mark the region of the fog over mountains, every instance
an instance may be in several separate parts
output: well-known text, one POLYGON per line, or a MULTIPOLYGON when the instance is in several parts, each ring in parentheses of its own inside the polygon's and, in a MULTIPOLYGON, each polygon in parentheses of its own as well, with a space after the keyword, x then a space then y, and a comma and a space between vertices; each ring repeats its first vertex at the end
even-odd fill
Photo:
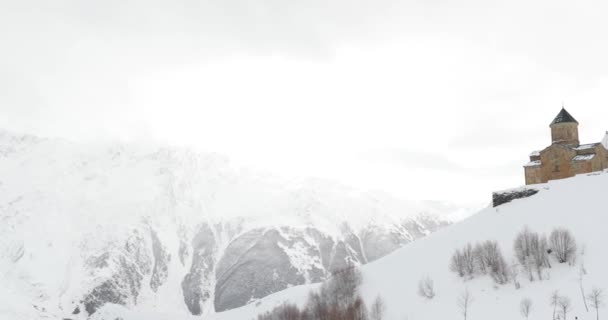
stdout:
POLYGON ((232 167, 222 155, 198 153, 188 149, 115 143, 80 144, 0 131, 0 272, 3 285, 0 289, 0 299, 8 303, 0 306, 0 319, 56 318, 85 319, 108 303, 139 310, 164 311, 186 315, 208 314, 239 307, 278 291, 294 286, 325 280, 330 272, 351 263, 364 264, 373 261, 399 248, 473 212, 476 208, 461 208, 440 202, 415 202, 400 200, 379 192, 360 191, 320 180, 284 181, 270 175, 232 167))

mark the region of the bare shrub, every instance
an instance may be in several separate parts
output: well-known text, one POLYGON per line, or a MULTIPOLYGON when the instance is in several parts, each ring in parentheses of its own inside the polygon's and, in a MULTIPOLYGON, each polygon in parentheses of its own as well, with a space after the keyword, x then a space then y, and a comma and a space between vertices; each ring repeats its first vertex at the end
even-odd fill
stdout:
POLYGON ((481 244, 476 251, 479 256, 477 258, 479 270, 483 267, 490 275, 495 282, 499 284, 506 284, 509 280, 509 272, 508 267, 497 242, 488 240, 481 244))
POLYGON ((460 250, 457 249, 453 254, 451 258, 450 266, 450 270, 456 273, 461 277, 464 277, 466 273, 465 270, 465 263, 463 255, 460 250))
POLYGON ((465 271, 471 278, 474 274, 475 272, 475 258, 472 245, 469 243, 463 248, 462 252, 465 265, 465 271))
POLYGON ((274 308, 273 310, 261 315, 258 315, 258 320, 302 320, 300 309, 295 305, 286 303, 282 305, 274 308))
POLYGON ((524 227, 524 229, 517 234, 514 244, 514 249, 515 255, 521 265, 524 265, 526 262, 528 257, 532 256, 531 251, 532 251, 531 246, 532 239, 534 236, 534 232, 530 231, 528 227, 524 227))
POLYGON ((519 280, 518 281, 519 271, 519 266, 516 261, 513 261, 511 265, 509 267, 509 276, 510 278, 513 282, 515 289, 519 290, 521 286, 519 280))
POLYGON ((529 317, 532 307, 532 301, 528 298, 524 298, 520 303, 520 312, 523 317, 527 320, 529 317))
POLYGON ((353 265, 344 269, 334 271, 329 280, 322 285, 319 291, 311 293, 304 312, 313 319, 324 320, 333 320, 352 319, 356 315, 360 317, 367 316, 367 311, 357 292, 362 280, 360 270, 353 265), (353 315, 353 317, 348 317, 348 314, 353 315))
POLYGON ((428 276, 421 279, 420 280, 418 284, 418 295, 424 298, 428 299, 432 299, 435 297, 434 284, 433 280, 429 277, 428 276))
POLYGON ((358 294, 358 288, 361 282, 361 275, 358 269, 351 267, 345 269, 335 272, 329 280, 321 285, 320 290, 310 292, 308 300, 305 307, 301 310, 295 305, 285 304, 276 308, 271 311, 258 316, 258 320, 368 320, 368 314, 364 302, 358 294))
POLYGON ((479 272, 483 274, 487 274, 488 270, 487 261, 485 252, 483 244, 477 243, 474 248, 474 255, 477 266, 479 272))
POLYGON ((545 235, 541 237, 538 233, 530 231, 526 226, 516 237, 514 244, 514 249, 515 255, 519 263, 523 266, 527 273, 530 281, 534 281, 534 273, 536 273, 538 279, 542 281, 542 270, 551 266, 548 257, 548 247, 545 235))
POLYGON ((456 250, 452 256, 450 264, 450 270, 457 273, 460 277, 464 277, 466 275, 473 277, 475 270, 475 256, 473 246, 469 243, 461 250, 456 250))
POLYGON ((536 272, 538 280, 543 280, 542 273, 543 269, 550 267, 550 263, 548 257, 548 243, 545 235, 539 236, 541 235, 536 234, 536 236, 532 238, 531 249, 532 249, 531 253, 532 255, 530 260, 536 272))
POLYGON ((385 310, 384 302, 380 296, 377 296, 372 305, 370 311, 370 320, 382 320, 384 316, 385 310))
POLYGON ((570 231, 564 228, 556 228, 551 232, 550 236, 550 240, 551 248, 555 254, 557 260, 560 263, 570 262, 570 263, 574 262, 576 253, 576 242, 570 231))

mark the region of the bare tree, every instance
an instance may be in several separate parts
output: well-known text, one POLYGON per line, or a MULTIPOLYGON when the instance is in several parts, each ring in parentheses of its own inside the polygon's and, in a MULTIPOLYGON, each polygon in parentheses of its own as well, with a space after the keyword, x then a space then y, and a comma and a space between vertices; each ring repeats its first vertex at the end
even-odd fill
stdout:
POLYGON ((537 233, 532 231, 525 227, 516 237, 514 244, 514 250, 516 257, 519 262, 525 269, 528 275, 530 281, 534 281, 533 271, 535 271, 539 279, 542 279, 542 272, 543 268, 548 267, 547 247, 547 241, 537 233))
POLYGON ((373 303, 371 307, 370 314, 370 319, 373 320, 382 320, 384 316, 385 308, 384 303, 381 297, 377 296, 373 303))
POLYGON ((478 269, 482 274, 486 274, 488 269, 487 265, 486 261, 487 262, 484 248, 482 244, 478 243, 477 243, 474 248, 474 252, 473 250, 474 255, 477 265, 478 269))
POLYGON ((330 304, 340 304, 344 306, 353 304, 359 292, 357 292, 362 280, 362 276, 360 270, 354 266, 350 266, 333 272, 329 280, 326 284, 325 288, 329 293, 325 296, 329 300, 330 304))
POLYGON ((587 304, 586 297, 583 284, 583 278, 586 273, 586 271, 583 263, 580 265, 579 274, 579 286, 581 294, 582 299, 587 312, 589 312, 589 309, 587 304))
POLYGON ((541 280, 543 279, 542 274, 543 269, 550 267, 550 263, 548 257, 548 244, 547 239, 545 235, 540 236, 537 233, 535 238, 533 238, 532 245, 532 255, 531 260, 536 271, 538 279, 541 280))
POLYGON ((531 299, 527 298, 524 298, 520 303, 520 312, 523 317, 527 320, 529 317, 532 307, 532 303, 531 299))
POLYGON ((598 288, 594 287, 587 297, 587 298, 590 302, 590 304, 596 311, 596 320, 599 320, 599 308, 603 307, 604 303, 604 296, 603 289, 598 288))
MULTIPOLYGON (((345 319, 360 320, 367 320, 368 318, 368 313, 365 304, 361 298, 362 297, 357 297, 357 298, 353 304, 346 310, 345 315, 345 319)), ((304 320, 306 319, 301 319, 304 320)))
MULTIPOLYGON (((330 320, 329 315, 330 306, 327 300, 320 294, 316 292, 311 292, 308 298, 308 301, 306 307, 309 316, 313 319, 326 320, 330 320)), ((321 290, 324 288, 322 286, 321 290)))
POLYGON ((470 243, 466 243, 468 244, 463 248, 462 252, 464 261, 465 270, 467 274, 471 277, 474 275, 475 271, 475 258, 472 245, 470 243))
POLYGON ((558 299, 558 307, 560 312, 562 316, 562 320, 567 320, 567 315, 571 310, 571 299, 565 296, 563 296, 558 299))
POLYGON ((485 274, 489 273, 494 281, 499 284, 504 284, 508 282, 509 278, 509 272, 508 267, 502 254, 499 246, 496 241, 487 240, 480 244, 478 243, 473 251, 474 259, 480 273, 485 274))
POLYGON ((514 260, 510 266, 509 269, 509 276, 513 282, 515 289, 520 289, 520 284, 518 279, 519 271, 519 267, 516 261, 514 260))
POLYGON ((535 235, 527 226, 521 231, 520 231, 516 237, 514 244, 514 251, 516 256, 518 260, 521 265, 525 265, 527 258, 532 255, 532 251, 531 246, 532 239, 535 235))
POLYGON ((286 303, 274 308, 273 310, 257 316, 257 320, 274 320, 278 319, 283 320, 302 320, 302 315, 299 309, 296 305, 286 303))
POLYGON ((564 228, 556 228, 551 232, 550 237, 550 241, 551 247, 559 263, 563 263, 568 262, 572 263, 574 261, 576 253, 576 242, 570 231, 564 228))
POLYGON ((553 314, 552 319, 555 320, 556 316, 557 307, 559 304, 559 300, 560 296, 558 291, 556 290, 554 291, 553 291, 551 296, 550 299, 550 304, 553 308, 553 314))
POLYGON ((525 227, 516 237, 514 244, 514 249, 516 257, 519 262, 525 269, 528 275, 530 281, 534 281, 534 276, 533 272, 535 271, 538 279, 542 280, 543 269, 551 267, 548 256, 548 243, 545 235, 542 236, 537 233, 532 231, 525 227))
POLYGON ((467 287, 464 292, 461 293, 457 300, 457 305, 459 309, 465 320, 467 319, 468 314, 470 306, 471 305, 473 301, 473 297, 467 287))
POLYGON ((418 284, 418 295, 427 299, 433 299, 435 295, 434 287, 434 283, 432 279, 428 276, 421 279, 420 280, 418 284))
POLYGON ((286 320, 299 320, 300 318, 300 311, 296 305, 286 305, 281 313, 279 313, 279 319, 286 320))
POLYGON ((497 283, 502 285, 507 283, 509 280, 509 268, 499 248, 496 246, 493 256, 492 261, 490 265, 490 274, 493 280, 497 283))

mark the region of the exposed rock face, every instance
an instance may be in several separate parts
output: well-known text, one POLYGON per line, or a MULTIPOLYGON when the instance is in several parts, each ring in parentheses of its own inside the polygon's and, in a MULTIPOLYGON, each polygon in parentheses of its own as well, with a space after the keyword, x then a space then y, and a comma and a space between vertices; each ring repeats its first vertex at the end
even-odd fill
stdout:
POLYGON ((124 305, 133 304, 137 304, 137 299, 140 292, 144 275, 150 274, 151 270, 152 260, 147 251, 148 246, 147 239, 138 230, 134 230, 132 235, 128 239, 123 249, 116 252, 108 252, 98 257, 94 257, 89 260, 92 274, 101 274, 105 273, 109 270, 114 271, 109 277, 100 284, 92 289, 83 299, 84 308, 88 314, 92 314, 100 307, 106 303, 112 303, 124 305))
POLYGON ((363 248, 366 253, 366 257, 369 263, 395 250, 405 244, 412 241, 402 233, 395 231, 381 232, 376 228, 371 228, 364 231, 361 239, 364 247, 363 248))
POLYGON ((161 285, 166 281, 168 274, 168 263, 170 262, 171 256, 167 252, 154 230, 150 230, 150 232, 152 243, 152 250, 154 261, 154 266, 152 271, 152 275, 150 281, 150 287, 155 293, 161 285))
POLYGON ((185 303, 188 308, 193 315, 200 315, 202 311, 202 304, 211 298, 212 290, 213 276, 217 245, 213 231, 208 224, 204 223, 199 228, 192 242, 192 262, 189 273, 185 276, 181 284, 185 303))
POLYGON ((524 198, 532 196, 539 192, 538 190, 530 188, 523 188, 525 189, 511 190, 500 192, 494 192, 492 196, 493 200, 493 207, 496 207, 505 203, 511 202, 512 200, 524 198))
MULTIPOLYGON (((182 276, 181 287, 184 305, 193 315, 199 315, 212 306, 217 312, 235 308, 292 286, 325 280, 333 271, 344 268, 351 264, 363 264, 377 259, 447 223, 445 222, 420 217, 390 227, 371 225, 355 234, 347 224, 342 226, 340 236, 331 235, 311 227, 297 228, 284 226, 280 227, 257 228, 238 234, 224 224, 210 225, 206 223, 200 224, 188 245, 181 241, 174 254, 181 257, 179 264, 189 263, 188 272, 182 276), (228 237, 230 243, 220 251, 222 238, 228 237)), ((83 308, 90 315, 107 302, 127 306, 137 304, 138 298, 144 288, 144 280, 149 278, 149 290, 156 293, 166 282, 170 273, 180 271, 170 269, 171 254, 155 230, 144 225, 129 236, 122 250, 109 251, 97 257, 90 257, 88 265, 92 274, 104 274, 111 270, 111 276, 105 277, 83 297, 83 308)))
POLYGON ((292 284, 305 283, 305 279, 291 263, 288 256, 279 245, 287 240, 276 230, 253 230, 233 241, 227 249, 224 257, 220 262, 218 268, 215 301, 215 311, 222 311, 244 305, 252 299, 256 299, 281 290, 292 284))

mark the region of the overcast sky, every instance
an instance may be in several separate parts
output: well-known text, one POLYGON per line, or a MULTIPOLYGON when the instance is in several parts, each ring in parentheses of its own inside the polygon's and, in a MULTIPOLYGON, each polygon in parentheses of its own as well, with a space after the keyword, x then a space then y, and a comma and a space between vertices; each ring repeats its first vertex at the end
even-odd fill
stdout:
POLYGON ((599 142, 608 128, 608 8, 605 1, 551 1, 335 0, 228 0, 206 1, 194 0, 18 1, 0 0, 0 128, 79 141, 110 140, 161 142, 227 154, 237 165, 246 165, 290 177, 320 177, 367 189, 379 189, 412 199, 440 199, 463 203, 489 201, 491 191, 523 184, 523 166, 530 152, 550 144, 549 124, 563 104, 580 123, 581 142, 599 142))

